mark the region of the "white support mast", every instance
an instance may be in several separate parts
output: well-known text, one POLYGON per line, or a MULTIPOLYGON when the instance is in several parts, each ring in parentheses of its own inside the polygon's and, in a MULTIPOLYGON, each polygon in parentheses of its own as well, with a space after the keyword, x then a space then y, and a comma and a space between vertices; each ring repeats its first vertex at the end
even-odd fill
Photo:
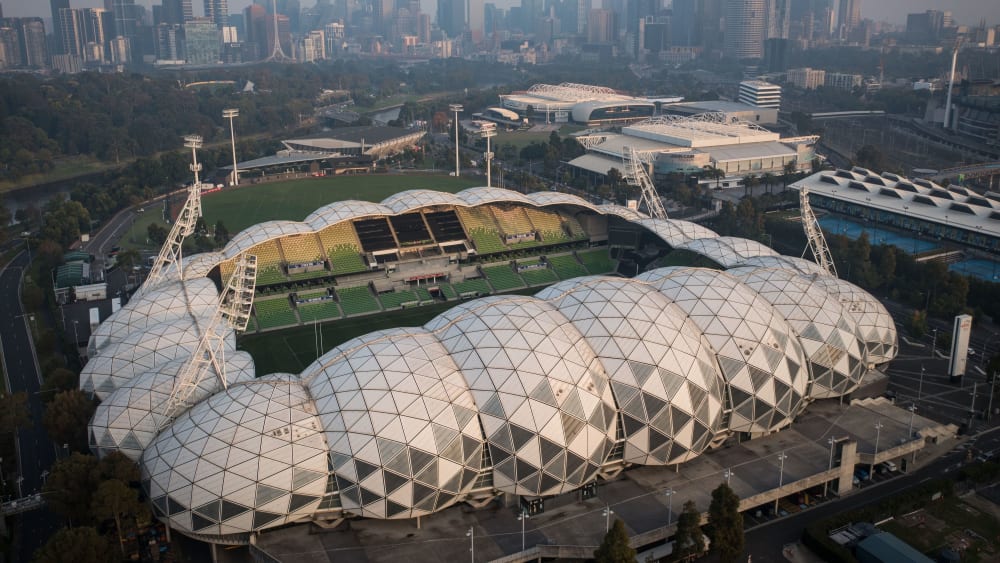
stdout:
POLYGON ((800 203, 801 219, 806 237, 816 263, 823 269, 833 276, 838 277, 834 262, 820 225, 809 203, 808 190, 804 186, 800 191, 800 203))
POLYGON ((193 234, 198 220, 202 216, 201 198, 201 184, 199 176, 202 166, 197 160, 197 149, 202 146, 202 136, 192 135, 184 137, 185 146, 192 149, 192 164, 188 166, 194 174, 194 180, 189 188, 187 200, 172 227, 150 272, 138 293, 156 285, 169 275, 171 268, 176 268, 180 277, 184 274, 180 271, 183 243, 186 237, 193 234))
POLYGON ((276 4, 276 0, 272 0, 273 31, 274 35, 274 42, 272 52, 268 58, 264 61, 271 62, 292 62, 293 60, 284 53, 280 43, 278 19, 278 14, 276 4))
POLYGON ((255 290, 257 267, 256 255, 243 253, 237 258, 234 270, 221 294, 214 314, 205 328, 198 346, 176 379, 164 412, 164 423, 173 419, 190 407, 188 400, 205 378, 210 376, 213 369, 220 381, 222 388, 227 388, 228 384, 225 368, 225 344, 226 328, 242 333, 246 328, 249 318, 255 290))
POLYGON ((668 216, 653 183, 646 170, 646 164, 637 150, 631 147, 623 147, 622 154, 624 169, 624 176, 628 185, 640 188, 640 208, 644 203, 648 216, 665 220, 668 216))

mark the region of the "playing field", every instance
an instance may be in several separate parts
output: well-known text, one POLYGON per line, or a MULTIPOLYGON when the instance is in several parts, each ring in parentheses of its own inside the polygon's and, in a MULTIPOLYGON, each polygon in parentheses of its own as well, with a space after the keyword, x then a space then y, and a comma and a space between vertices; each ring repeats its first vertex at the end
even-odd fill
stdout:
MULTIPOLYGON (((410 189, 429 189, 453 193, 484 183, 473 179, 421 174, 417 175, 367 175, 333 176, 243 186, 206 194, 203 198, 203 214, 206 224, 212 226, 221 219, 232 236, 251 225, 270 220, 301 220, 320 207, 333 202, 352 199, 378 202, 393 194, 410 189)), ((156 217, 145 217, 123 236, 124 245, 148 249, 145 243, 147 224, 156 217)), ((183 203, 176 197, 173 204, 178 208, 183 203)))

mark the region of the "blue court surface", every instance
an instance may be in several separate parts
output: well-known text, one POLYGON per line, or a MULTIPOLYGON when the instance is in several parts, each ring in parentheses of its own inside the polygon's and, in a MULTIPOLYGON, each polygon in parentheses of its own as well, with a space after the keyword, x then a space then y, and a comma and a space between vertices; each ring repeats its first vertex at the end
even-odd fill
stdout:
POLYGON ((949 264, 949 268, 951 271, 989 281, 998 281, 998 276, 1000 276, 1000 264, 994 261, 983 259, 969 259, 949 264))
POLYGON ((819 218, 819 222, 823 229, 831 234, 839 234, 844 235, 851 239, 858 239, 862 232, 867 232, 869 241, 873 245, 886 244, 895 246, 903 251, 915 254, 919 254, 939 248, 934 242, 913 238, 891 231, 861 224, 850 220, 827 215, 819 218))

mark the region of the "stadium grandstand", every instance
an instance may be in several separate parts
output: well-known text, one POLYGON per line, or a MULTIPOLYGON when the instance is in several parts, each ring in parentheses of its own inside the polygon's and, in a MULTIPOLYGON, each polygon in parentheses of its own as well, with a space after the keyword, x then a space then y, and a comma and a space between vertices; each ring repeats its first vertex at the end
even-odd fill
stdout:
MULTIPOLYGON (((588 175, 600 182, 612 167, 621 170, 623 149, 630 147, 642 153, 656 175, 701 172, 707 167, 721 169, 726 178, 718 182, 719 187, 733 187, 747 174, 781 173, 789 163, 799 171, 809 170, 815 157, 815 146, 818 136, 785 138, 754 123, 738 120, 721 111, 690 116, 662 115, 623 127, 620 133, 596 133, 583 138, 587 153, 569 162, 578 174, 588 175)), ((713 187, 718 183, 714 180, 704 179, 713 187)))
POLYGON ((366 155, 379 160, 415 144, 423 137, 425 131, 386 126, 358 126, 336 128, 312 135, 281 141, 290 152, 335 154, 343 156, 353 156, 366 155))
POLYGON ((508 128, 518 128, 526 126, 527 122, 527 118, 522 118, 516 111, 501 107, 494 106, 486 108, 482 113, 474 113, 473 117, 479 120, 490 121, 508 128))
POLYGON ((81 387, 102 399, 89 426, 91 448, 101 457, 117 450, 139 463, 144 489, 158 519, 187 536, 217 544, 247 544, 254 534, 295 523, 335 523, 347 518, 404 519, 431 515, 463 501, 479 507, 502 495, 527 501, 570 493, 634 466, 664 467, 688 462, 731 439, 760 437, 786 429, 811 401, 845 396, 860 387, 872 366, 890 361, 896 354, 895 326, 884 307, 865 291, 825 273, 803 259, 780 256, 764 244, 718 234, 682 219, 653 219, 616 205, 599 205, 559 192, 524 194, 496 188, 473 188, 454 194, 419 189, 398 193, 379 203, 344 201, 322 207, 301 221, 270 221, 243 230, 220 251, 185 258, 183 272, 146 289, 100 326, 91 344, 92 358, 81 373, 81 387), (258 374, 248 353, 235 350, 233 330, 226 334, 224 372, 202 381, 188 409, 165 418, 163 407, 214 310, 212 294, 243 253, 257 254, 259 267, 252 326, 263 331, 435 302, 454 305, 419 327, 387 329, 361 336, 326 351, 299 373, 258 374), (656 267, 659 260, 677 253, 698 257, 707 267, 656 267), (292 281, 291 267, 323 261, 323 278, 292 281), (546 285, 533 295, 518 294, 532 285, 546 285))
POLYGON ((655 109, 655 104, 643 98, 639 98, 620 93, 608 87, 568 83, 562 83, 558 85, 537 84, 525 91, 500 96, 502 108, 515 112, 520 117, 527 118, 533 121, 556 122, 566 122, 571 120, 576 123, 591 125, 618 124, 641 120, 653 116, 655 109))

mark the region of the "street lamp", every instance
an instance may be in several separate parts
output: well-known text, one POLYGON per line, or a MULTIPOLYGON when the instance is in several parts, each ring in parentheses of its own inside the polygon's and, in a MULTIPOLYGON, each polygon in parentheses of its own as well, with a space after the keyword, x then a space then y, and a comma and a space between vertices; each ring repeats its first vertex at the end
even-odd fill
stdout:
POLYGON ((490 138, 495 137, 497 133, 495 123, 483 123, 480 127, 480 133, 482 138, 486 139, 486 152, 484 153, 484 157, 486 168, 487 187, 491 187, 491 165, 493 154, 490 150, 490 138))
POLYGON ((918 387, 918 394, 917 401, 920 401, 922 397, 922 388, 923 380, 925 372, 925 367, 922 363, 921 367, 920 376, 918 387))
POLYGON ((870 469, 869 476, 870 478, 874 472, 874 465, 877 458, 879 441, 880 437, 880 431, 884 427, 880 418, 875 424, 876 434, 876 438, 874 446, 874 453, 870 469))
POLYGON ((669 526, 671 522, 672 518, 672 500, 673 496, 676 492, 675 490, 668 488, 664 493, 668 499, 668 514, 667 525, 669 526))
MULTIPOLYGON (((832 470, 832 466, 834 454, 834 448, 836 441, 833 437, 829 437, 827 442, 830 447, 830 452, 828 466, 828 472, 832 470)), ((829 479, 824 481, 824 497, 826 497, 828 492, 829 479)))
POLYGON ((908 410, 910 411, 910 415, 908 427, 907 440, 909 440, 913 436, 912 430, 914 419, 915 410, 917 410, 916 404, 911 404, 908 410))
POLYGON ((780 490, 783 485, 783 473, 784 463, 787 458, 787 456, 784 451, 783 451, 778 454, 779 466, 778 496, 775 500, 775 515, 777 515, 780 497, 781 495, 780 490))
POLYGON ((526 538, 525 530, 525 526, 526 522, 529 518, 529 516, 523 507, 521 513, 517 518, 521 523, 522 547, 522 552, 526 550, 526 545, 525 536, 526 538))
POLYGON ((470 553, 471 557, 470 562, 475 563, 474 544, 474 527, 470 526, 470 527, 466 535, 470 538, 470 553))
POLYGON ((603 515, 606 520, 606 534, 610 529, 610 518, 614 511, 610 509, 610 505, 606 505, 606 507, 603 511, 603 515))
POLYGON ((726 485, 729 486, 730 484, 730 480, 733 475, 733 471, 729 468, 728 468, 724 471, 723 475, 726 481, 726 485))
POLYGON ((234 123, 234 118, 239 115, 239 110, 234 108, 232 108, 223 110, 223 118, 230 120, 231 139, 233 162, 233 167, 231 185, 235 186, 239 186, 239 176, 237 166, 237 162, 235 146, 234 123))
POLYGON ((462 104, 449 104, 450 111, 454 112, 455 134, 455 175, 457 178, 460 174, 459 159, 459 124, 458 113, 464 110, 462 104))
POLYGON ((933 332, 933 336, 931 354, 931 356, 932 360, 935 356, 936 348, 936 342, 938 331, 937 327, 932 329, 933 332))

